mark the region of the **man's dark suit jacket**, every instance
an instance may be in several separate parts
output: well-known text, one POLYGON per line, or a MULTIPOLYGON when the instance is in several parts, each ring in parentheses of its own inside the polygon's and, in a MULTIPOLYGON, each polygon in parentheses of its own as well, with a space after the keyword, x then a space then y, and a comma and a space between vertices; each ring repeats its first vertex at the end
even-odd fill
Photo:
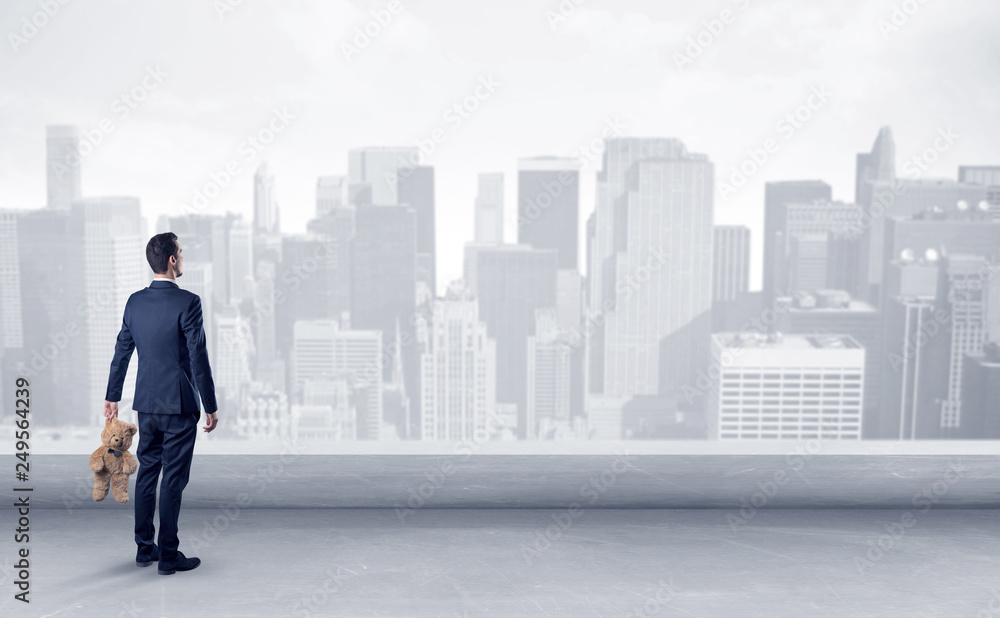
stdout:
POLYGON ((126 303, 121 331, 118 336, 106 394, 106 401, 120 401, 129 362, 134 348, 139 351, 135 393, 132 408, 138 412, 168 414, 193 414, 200 417, 199 391, 207 413, 217 412, 214 383, 207 353, 200 297, 167 280, 151 282, 149 286, 132 294, 126 303))

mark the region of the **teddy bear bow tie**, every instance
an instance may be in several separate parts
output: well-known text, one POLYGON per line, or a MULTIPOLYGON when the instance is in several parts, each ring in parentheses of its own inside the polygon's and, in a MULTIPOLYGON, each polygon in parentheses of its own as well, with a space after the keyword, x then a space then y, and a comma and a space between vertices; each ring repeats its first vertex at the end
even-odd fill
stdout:
POLYGON ((108 451, 109 453, 113 453, 116 458, 118 458, 122 456, 122 451, 109 448, 108 451))

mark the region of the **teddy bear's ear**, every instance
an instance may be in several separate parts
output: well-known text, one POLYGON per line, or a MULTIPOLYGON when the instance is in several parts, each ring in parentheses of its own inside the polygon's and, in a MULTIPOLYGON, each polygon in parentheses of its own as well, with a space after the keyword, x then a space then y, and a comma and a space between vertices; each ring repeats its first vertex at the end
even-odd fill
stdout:
POLYGON ((128 426, 128 430, 130 434, 134 436, 137 432, 137 426, 133 425, 134 424, 129 424, 128 426))
POLYGON ((110 418, 106 418, 106 425, 111 423, 112 421, 112 419, 110 418))

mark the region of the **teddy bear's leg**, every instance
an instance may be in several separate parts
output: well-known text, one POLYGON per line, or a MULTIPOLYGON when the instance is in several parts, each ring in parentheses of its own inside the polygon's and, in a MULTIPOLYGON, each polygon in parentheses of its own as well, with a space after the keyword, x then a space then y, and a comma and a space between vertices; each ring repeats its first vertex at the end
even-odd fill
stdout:
POLYGON ((117 502, 123 504, 129 502, 128 490, 129 480, 129 476, 125 474, 114 474, 111 479, 112 491, 114 497, 117 502))
POLYGON ((102 501, 107 496, 110 484, 110 480, 107 474, 96 472, 94 474, 94 478, 93 501, 102 501))

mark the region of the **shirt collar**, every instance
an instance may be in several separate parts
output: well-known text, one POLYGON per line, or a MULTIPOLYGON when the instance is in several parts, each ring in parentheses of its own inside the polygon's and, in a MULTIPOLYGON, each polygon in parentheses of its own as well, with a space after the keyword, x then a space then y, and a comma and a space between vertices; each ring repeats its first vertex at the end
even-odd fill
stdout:
POLYGON ((166 281, 171 283, 179 287, 179 286, 174 279, 162 278, 154 278, 153 280, 154 282, 159 281, 166 281))

